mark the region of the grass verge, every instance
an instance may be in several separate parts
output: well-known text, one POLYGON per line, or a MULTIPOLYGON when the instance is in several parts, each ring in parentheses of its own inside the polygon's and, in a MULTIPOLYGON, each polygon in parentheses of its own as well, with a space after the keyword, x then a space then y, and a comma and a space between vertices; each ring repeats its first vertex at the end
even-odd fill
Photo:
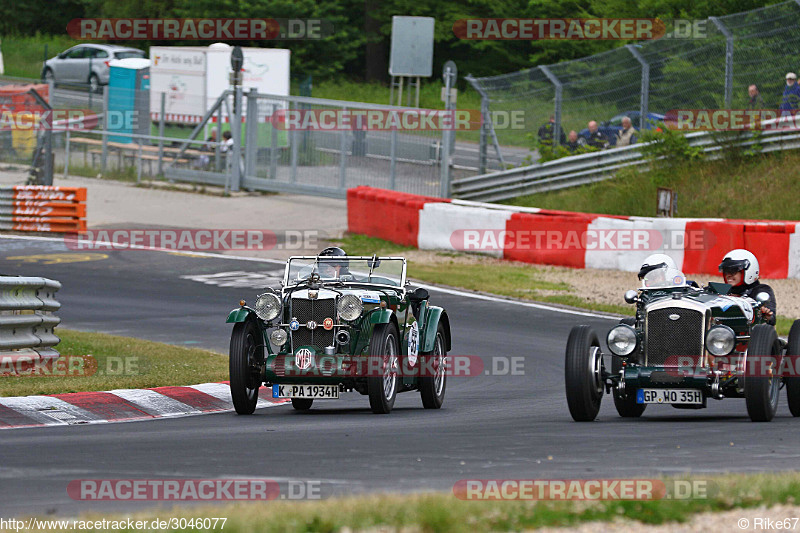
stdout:
POLYGON ((672 188, 677 194, 677 216, 681 217, 782 220, 800 220, 800 203, 786 200, 796 196, 798 169, 800 154, 792 151, 780 151, 766 154, 732 160, 703 161, 687 163, 670 168, 657 168, 645 173, 626 168, 618 172, 615 178, 584 186, 520 197, 506 202, 511 205, 605 214, 649 216, 656 216, 657 187, 672 188))
POLYGON ((58 328, 55 333, 62 339, 57 348, 62 355, 60 365, 56 365, 53 375, 36 375, 28 376, 0 375, 0 396, 19 396, 119 389, 190 385, 205 382, 223 381, 228 379, 228 361, 227 356, 196 348, 189 348, 149 341, 100 333, 90 333, 58 328), (95 364, 75 363, 64 365, 68 356, 83 356, 90 355, 97 364, 96 371, 91 375, 81 369, 93 368, 95 364))
MULTIPOLYGON (((447 493, 428 493, 405 495, 377 495, 337 498, 311 502, 283 502, 235 504, 174 509, 165 511, 135 514, 134 520, 205 517, 229 517, 224 527, 225 533, 250 532, 416 531, 450 533, 481 531, 520 531, 543 527, 574 527, 582 523, 596 521, 624 521, 634 531, 647 524, 684 523, 691 520, 695 514, 794 503, 800 491, 800 473, 783 473, 680 478, 706 482, 709 489, 707 497, 702 499, 664 499, 652 501, 462 501, 447 493)), ((100 519, 86 515, 85 519, 100 519)))
MULTIPOLYGON (((416 248, 404 246, 380 239, 357 234, 348 234, 334 243, 344 248, 350 255, 409 255, 414 258, 408 260, 408 277, 425 282, 534 301, 565 305, 578 308, 629 316, 633 314, 631 306, 597 302, 588 300, 567 283, 543 279, 546 268, 530 264, 500 260, 475 254, 467 254, 456 252, 419 252, 416 248)), ((778 315, 776 328, 780 336, 788 334, 794 319, 778 315)))

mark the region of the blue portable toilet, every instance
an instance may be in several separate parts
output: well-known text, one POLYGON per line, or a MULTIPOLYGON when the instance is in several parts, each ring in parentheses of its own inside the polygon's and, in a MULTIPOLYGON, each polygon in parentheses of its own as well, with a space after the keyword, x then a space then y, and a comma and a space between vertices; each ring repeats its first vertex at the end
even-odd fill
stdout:
MULTIPOLYGON (((150 70, 151 60, 143 58, 127 58, 111 61, 109 65, 108 104, 108 130, 121 133, 150 135, 150 70)), ((129 136, 121 135, 109 136, 109 142, 132 143, 138 140, 129 136)))

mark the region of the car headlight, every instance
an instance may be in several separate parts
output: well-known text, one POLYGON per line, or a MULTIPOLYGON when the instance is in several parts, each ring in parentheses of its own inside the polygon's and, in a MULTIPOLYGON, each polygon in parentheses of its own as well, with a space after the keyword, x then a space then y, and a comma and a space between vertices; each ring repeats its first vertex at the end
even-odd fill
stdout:
POLYGON ((285 330, 279 328, 272 331, 269 337, 272 344, 276 346, 282 346, 286 343, 288 339, 288 335, 285 330))
POLYGON ((637 345, 637 338, 636 331, 631 327, 624 324, 620 324, 609 331, 607 338, 607 344, 611 352, 618 356, 627 356, 634 352, 637 345))
POLYGON ((363 310, 363 304, 361 300, 357 295, 349 294, 341 297, 337 304, 337 311, 340 318, 346 321, 351 321, 357 319, 361 314, 363 310))
POLYGON ((269 321, 274 319, 280 314, 281 308, 281 301, 279 297, 272 293, 264 293, 266 294, 259 295, 254 306, 254 310, 258 317, 265 321, 269 321))
POLYGON ((735 332, 729 326, 721 325, 711 327, 706 335, 706 348, 713 356, 722 356, 730 354, 735 349, 735 332))

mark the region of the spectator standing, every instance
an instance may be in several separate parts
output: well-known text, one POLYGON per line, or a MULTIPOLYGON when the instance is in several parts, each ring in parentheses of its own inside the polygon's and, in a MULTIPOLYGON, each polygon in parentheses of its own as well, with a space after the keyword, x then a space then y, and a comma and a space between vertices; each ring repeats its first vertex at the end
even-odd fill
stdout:
POLYGON ((625 115, 622 120, 622 128, 616 135, 616 146, 618 147, 627 146, 631 144, 635 144, 637 142, 635 129, 632 125, 631 119, 625 115))
POLYGON ((584 144, 601 150, 607 148, 609 145, 609 141, 603 133, 599 131, 597 121, 590 121, 588 124, 589 133, 587 138, 582 140, 584 144))
POLYGON ((797 83, 797 75, 792 72, 786 73, 786 85, 782 97, 782 102, 780 106, 780 110, 792 110, 800 108, 800 88, 797 83))
MULTIPOLYGON (((555 116, 551 114, 549 121, 540 127, 537 134, 541 145, 552 146, 554 137, 555 123, 555 116)), ((560 144, 562 145, 566 144, 566 137, 563 128, 559 128, 560 132, 560 144)))
POLYGON ((568 151, 574 153, 581 145, 579 141, 577 132, 575 130, 571 130, 569 133, 567 142, 566 142, 565 146, 568 151))
POLYGON ((764 105, 763 100, 757 87, 754 83, 748 87, 748 93, 749 97, 748 104, 748 109, 752 110, 763 109, 764 105))

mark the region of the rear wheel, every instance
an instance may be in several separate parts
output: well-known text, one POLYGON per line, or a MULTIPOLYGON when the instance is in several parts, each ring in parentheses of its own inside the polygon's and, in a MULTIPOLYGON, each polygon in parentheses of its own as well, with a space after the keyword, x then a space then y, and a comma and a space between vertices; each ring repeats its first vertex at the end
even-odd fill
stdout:
POLYGON ((379 324, 374 327, 370 343, 370 357, 379 359, 377 367, 380 371, 378 376, 371 376, 367 378, 367 387, 371 409, 376 414, 387 414, 391 412, 396 398, 398 381, 397 374, 399 347, 398 342, 398 334, 396 326, 392 322, 385 324, 379 324))
POLYGON ((760 374, 768 365, 759 361, 753 362, 750 358, 771 358, 772 376, 745 376, 744 390, 748 414, 752 421, 771 421, 776 412, 778 404, 780 383, 781 379, 779 375, 780 361, 780 342, 774 328, 766 324, 758 324, 752 328, 747 353, 747 369, 755 369, 760 374))
MULTIPOLYGON (((613 398, 616 410, 621 417, 631 418, 640 417, 645 410, 648 404, 640 404, 636 403, 636 396, 629 391, 625 396, 615 388, 613 390, 613 398)), ((613 375, 619 375, 622 365, 622 361, 620 357, 612 356, 611 371, 613 375)))
POLYGON ((567 401, 570 413, 575 421, 591 421, 595 419, 599 411, 604 390, 602 377, 603 367, 602 355, 598 337, 589 325, 580 325, 572 328, 568 339, 565 360, 565 381, 567 401))
POLYGON ((292 407, 296 410, 301 411, 306 411, 310 409, 313 403, 313 399, 297 398, 291 398, 292 407))
POLYGON ((438 409, 442 406, 445 394, 446 382, 446 339, 443 325, 439 323, 437 329, 434 350, 421 356, 421 368, 425 369, 425 372, 433 372, 433 376, 420 377, 420 390, 423 406, 427 409, 438 409))
POLYGON ((783 377, 786 385, 786 391, 790 412, 795 417, 800 417, 800 376, 795 375, 798 368, 798 358, 800 358, 800 320, 796 320, 792 326, 788 337, 787 356, 792 356, 790 368, 794 369, 792 376, 783 377))
POLYGON ((258 400, 258 393, 261 383, 259 364, 263 359, 263 336, 257 324, 252 320, 247 320, 234 325, 230 346, 229 364, 231 393, 234 406, 237 414, 253 414, 258 400))
POLYGON ((89 78, 88 83, 89 81, 89 89, 92 93, 96 93, 100 92, 100 82, 99 78, 96 74, 92 73, 89 78))

